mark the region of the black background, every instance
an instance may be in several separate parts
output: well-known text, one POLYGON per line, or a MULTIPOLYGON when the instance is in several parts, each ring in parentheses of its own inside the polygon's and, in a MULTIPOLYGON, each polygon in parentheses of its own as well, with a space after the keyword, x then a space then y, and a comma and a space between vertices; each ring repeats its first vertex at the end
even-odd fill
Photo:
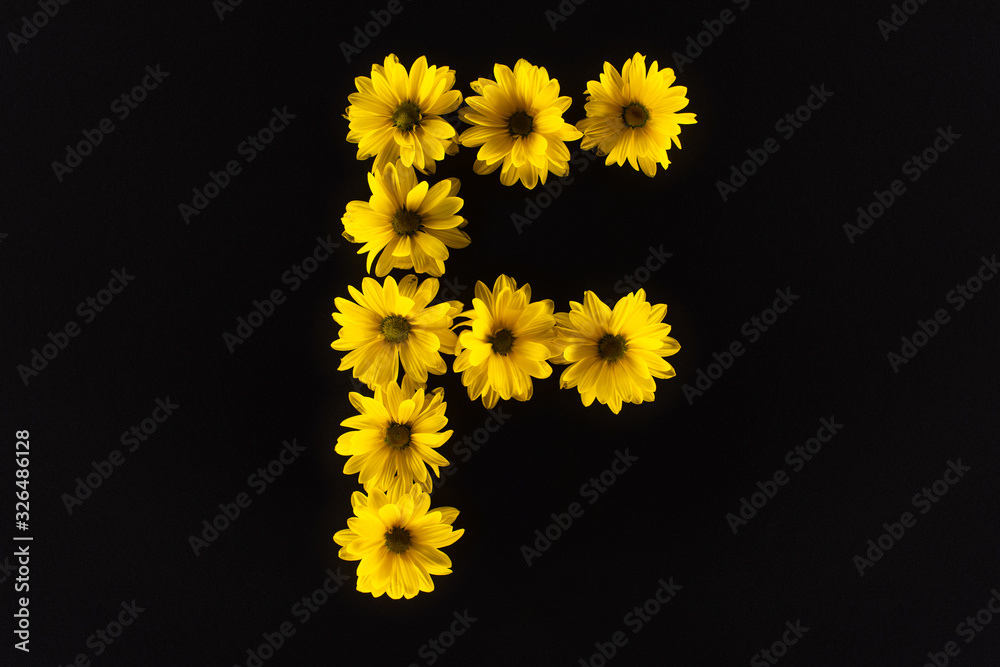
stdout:
POLYGON ((746 665, 798 620, 810 630, 780 661, 790 665, 921 665, 952 640, 962 649, 951 665, 994 665, 1000 660, 1000 622, 995 620, 967 644, 955 626, 982 608, 1000 581, 996 499, 998 282, 993 278, 959 311, 946 297, 999 251, 996 196, 998 14, 993 2, 928 2, 885 40, 876 22, 890 18, 892 3, 627 3, 589 0, 553 28, 545 13, 558 3, 409 2, 348 64, 340 46, 386 5, 246 2, 221 15, 207 1, 118 7, 71 1, 15 53, 6 36, 39 6, 7 2, 2 14, 3 157, 1 234, 4 483, 4 628, 14 612, 14 431, 30 429, 30 657, 3 632, 3 664, 64 665, 80 654, 105 665, 247 665, 247 653, 287 620, 295 630, 266 665, 430 665, 428 648, 462 611, 477 619, 435 664, 579 665, 621 630, 628 639, 608 664, 746 665), (448 550, 455 570, 412 601, 377 598, 354 591, 354 563, 339 561, 331 535, 346 526, 355 479, 332 448, 349 414, 350 373, 336 371, 334 300, 365 275, 364 258, 339 237, 346 202, 371 196, 342 114, 355 79, 393 51, 408 67, 417 56, 457 69, 459 87, 521 57, 545 67, 574 101, 565 119, 582 119, 585 86, 608 60, 618 67, 637 50, 676 70, 698 118, 656 177, 590 160, 529 226, 512 222, 539 193, 472 174, 474 148, 442 161, 434 178, 461 177, 472 245, 451 255, 445 273, 468 305, 476 282, 507 273, 564 311, 589 288, 605 299, 659 247, 672 256, 643 284, 651 301, 665 304, 681 351, 671 359, 678 377, 658 383, 655 403, 624 406, 620 415, 558 387, 559 367, 527 403, 505 402, 506 423, 469 457, 452 446, 484 425, 488 411, 469 400, 454 372, 431 381, 445 388, 453 439, 440 450, 456 464, 432 504, 456 506, 465 535, 448 550), (896 178, 907 191, 853 244, 842 227, 896 178), (735 536, 725 518, 780 468, 791 479, 735 536), (244 170, 187 225, 177 209, 232 159, 244 170), (222 337, 276 288, 288 299, 231 354, 222 337), (772 136, 781 148, 724 202, 716 183, 772 136), (61 183, 51 165, 107 116, 116 127, 61 183), (896 373, 886 357, 939 308, 951 319, 896 373), (861 577, 853 560, 908 510, 917 523, 861 577), (253 502, 196 557, 188 540, 242 491, 253 502), (17 369, 72 320, 82 331, 26 385, 17 369), (528 566, 521 550, 574 501, 585 513, 528 566), (63 498, 117 448, 125 462, 70 514, 63 498), (958 459, 971 468, 925 516, 910 501, 958 459), (581 487, 627 449, 638 460, 592 505, 581 499, 581 487), (295 291, 281 277, 328 235, 341 246, 295 291), (831 417, 844 428, 798 473, 784 459, 831 417), (91 323, 76 311, 123 267, 136 278, 91 323), (158 65, 170 75, 123 121, 109 107, 158 65), (276 107, 296 116, 250 164, 236 147, 266 125, 276 107), (672 577, 681 591, 635 634, 624 617, 672 577), (100 656, 87 639, 134 599, 144 610, 100 656), (167 397, 180 407, 132 453, 119 440, 167 397), (248 483, 292 438, 306 451, 258 495, 248 483), (933 143, 940 127, 961 135, 915 183, 901 168, 933 143), (700 397, 683 393, 734 340, 746 350, 700 397), (303 623, 292 607, 339 569, 348 582, 303 623), (674 60, 725 8, 736 17, 682 72, 674 60), (774 124, 806 102, 812 85, 834 93, 789 139, 774 124), (799 298, 752 344, 742 328, 771 305, 779 288, 799 298))

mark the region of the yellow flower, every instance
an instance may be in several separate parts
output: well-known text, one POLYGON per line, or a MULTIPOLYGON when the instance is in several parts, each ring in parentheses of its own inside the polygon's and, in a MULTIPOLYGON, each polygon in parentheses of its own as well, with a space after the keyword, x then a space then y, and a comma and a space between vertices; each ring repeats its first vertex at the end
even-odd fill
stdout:
POLYGON ((496 64, 494 69, 495 80, 481 78, 470 85, 478 95, 466 99, 467 106, 458 113, 464 122, 475 126, 464 131, 458 141, 464 146, 481 146, 473 170, 478 174, 490 174, 502 165, 501 183, 512 186, 518 179, 530 190, 540 180, 544 184, 550 171, 560 177, 567 174, 570 154, 564 142, 581 138, 581 133, 570 124, 563 121, 562 115, 571 105, 571 97, 559 97, 559 82, 555 79, 550 80, 545 68, 539 68, 520 58, 512 71, 507 65, 496 64))
POLYGON ((397 380, 400 361, 406 373, 419 383, 426 383, 428 373, 443 374, 448 369, 440 353, 453 354, 458 337, 451 329, 453 319, 463 308, 459 301, 450 301, 427 307, 437 293, 440 282, 435 278, 428 278, 419 284, 415 275, 404 276, 398 285, 393 277, 386 277, 382 286, 373 278, 363 278, 362 292, 351 286, 347 287, 355 302, 339 297, 334 301, 339 311, 332 314, 333 319, 342 327, 331 347, 336 350, 350 352, 341 359, 339 370, 353 369, 353 375, 372 388, 385 388, 397 380))
POLYGON ((672 142, 680 149, 680 124, 696 124, 695 113, 676 113, 688 105, 686 87, 671 87, 676 78, 671 68, 660 70, 654 60, 647 74, 644 56, 637 53, 626 61, 621 74, 607 61, 604 65, 604 73, 600 75, 600 81, 589 81, 587 90, 586 117, 575 125, 585 134, 580 147, 586 150, 596 149, 599 156, 607 155, 606 164, 616 163, 621 167, 627 159, 632 167, 651 177, 655 175, 658 162, 665 170, 670 162, 666 154, 672 142))
POLYGON ((551 356, 554 333, 553 301, 549 300, 530 303, 531 290, 528 284, 518 289, 515 281, 502 274, 495 282, 492 292, 480 280, 476 286, 472 309, 460 314, 468 320, 460 325, 472 327, 460 333, 454 370, 462 373, 462 382, 467 387, 470 399, 475 400, 481 396, 484 405, 488 408, 494 407, 499 399, 526 401, 533 395, 532 378, 544 379, 551 375, 552 367, 545 361, 551 356))
POLYGON ((344 473, 350 475, 359 473, 359 480, 369 492, 375 489, 387 492, 395 481, 407 489, 418 482, 424 489, 431 490, 431 481, 426 465, 433 467, 435 476, 440 476, 439 467, 448 465, 448 461, 435 450, 446 442, 452 434, 451 430, 440 432, 447 423, 445 413, 444 390, 439 387, 428 393, 405 375, 401 387, 392 381, 384 391, 377 388, 373 399, 354 392, 349 394, 350 401, 360 414, 344 420, 342 426, 357 429, 341 435, 335 449, 337 453, 350 457, 344 467, 344 473))
POLYGON ((378 172, 399 158, 405 166, 413 166, 425 173, 435 173, 435 160, 442 160, 446 153, 453 154, 458 151, 454 128, 440 117, 457 109, 463 99, 460 92, 452 90, 455 80, 455 72, 447 67, 428 66, 425 56, 419 57, 408 72, 395 55, 389 54, 382 65, 373 65, 370 77, 356 77, 355 82, 359 92, 349 95, 350 104, 344 117, 349 120, 348 142, 359 144, 357 157, 360 161, 376 155, 373 171, 378 172))
POLYGON ((669 378, 675 375, 674 369, 662 358, 675 354, 680 348, 678 342, 669 336, 671 326, 662 322, 668 307, 664 304, 653 306, 647 302, 644 290, 640 289, 621 298, 612 310, 591 291, 585 293, 584 304, 570 301, 570 313, 556 313, 557 347, 560 353, 552 359, 556 363, 569 364, 560 377, 560 388, 578 387, 584 406, 590 406, 595 398, 602 404, 607 404, 615 414, 619 413, 623 402, 640 403, 654 400, 655 383, 653 378, 669 378))
POLYGON ((414 484, 406 493, 398 486, 388 494, 375 489, 368 497, 357 491, 351 496, 355 516, 348 519, 348 529, 337 532, 332 539, 341 547, 339 555, 343 560, 359 561, 357 589, 377 597, 386 593, 394 599, 415 597, 419 592, 431 592, 435 588, 431 576, 451 574, 451 559, 439 549, 452 544, 464 534, 464 529, 454 530, 452 524, 460 512, 450 506, 429 510, 430 496, 414 484))
POLYGON ((455 214, 462 208, 463 200, 457 197, 461 182, 455 178, 446 179, 430 187, 426 181, 418 181, 414 169, 398 163, 387 165, 383 171, 367 174, 372 196, 369 201, 351 201, 342 220, 347 235, 355 242, 364 243, 357 254, 368 253, 367 270, 371 272, 373 259, 382 252, 374 271, 378 277, 386 276, 393 268, 408 269, 441 277, 444 271, 444 262, 449 256, 449 248, 465 248, 470 242, 469 236, 456 228, 466 225, 466 220, 455 214))

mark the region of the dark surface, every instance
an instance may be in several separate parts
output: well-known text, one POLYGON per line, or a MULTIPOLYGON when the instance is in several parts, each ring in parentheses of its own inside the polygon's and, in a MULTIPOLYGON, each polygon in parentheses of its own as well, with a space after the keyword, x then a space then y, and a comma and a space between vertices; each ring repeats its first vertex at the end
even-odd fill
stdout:
MULTIPOLYGON (((464 611, 476 620, 434 664, 579 665, 620 632, 627 640, 608 664, 759 665, 788 622, 810 628, 779 662, 790 665, 921 665, 956 641, 952 665, 995 665, 1000 659, 1000 617, 971 635, 958 625, 982 608, 1000 583, 997 495, 999 279, 990 279, 960 311, 948 294, 1000 251, 996 196, 998 14, 993 2, 928 2, 885 40, 877 23, 892 14, 892 3, 691 3, 687 4, 586 2, 552 30, 544 12, 558 3, 496 6, 487 17, 458 2, 411 2, 348 64, 338 45, 385 6, 244 2, 220 21, 211 1, 119 8, 72 1, 15 53, 5 38, 0 263, 3 323, 4 628, 15 611, 12 532, 30 536, 30 657, 3 631, 2 664, 65 665, 82 653, 96 665, 247 665, 247 653, 287 621, 295 631, 265 665, 430 665, 433 641, 464 611), (531 402, 503 404, 508 421, 477 450, 452 448, 490 416, 451 373, 433 381, 445 389, 453 438, 441 451, 457 465, 432 504, 457 506, 465 536, 447 550, 455 570, 411 602, 355 592, 354 563, 340 562, 331 535, 345 526, 356 484, 333 449, 353 387, 334 350, 333 301, 364 276, 364 261, 345 242, 295 291, 281 277, 329 235, 337 242, 345 203, 370 196, 342 117, 354 79, 392 51, 408 66, 419 55, 457 70, 459 87, 521 57, 548 69, 574 101, 565 119, 582 119, 585 86, 608 59, 618 67, 637 50, 664 66, 727 7, 736 19, 677 75, 700 122, 684 128, 670 168, 655 177, 591 161, 533 223, 518 230, 511 218, 539 194, 472 174, 473 148, 440 162, 437 177, 461 177, 472 246, 453 252, 444 276, 466 287, 457 297, 469 304, 475 283, 507 272, 564 311, 588 289, 617 299, 616 282, 645 264, 651 246, 673 254, 644 284, 651 301, 664 304, 681 350, 652 404, 586 408, 553 377, 537 383, 531 402), (30 530, 14 531, 14 448, 16 429, 30 429, 30 530), (231 159, 244 170, 187 225, 177 208, 231 159), (108 116, 116 128, 60 183, 50 164, 108 116), (231 354, 222 337, 276 288, 288 299, 231 354), (725 202, 716 184, 772 136, 780 149, 725 202), (907 190, 852 244, 843 227, 898 178, 907 190), (253 502, 197 557, 188 540, 242 492, 253 502), (584 513, 529 567, 521 550, 575 501, 584 513), (861 577, 854 560, 906 511, 916 523, 861 577), (734 535, 726 518, 780 469, 787 483, 734 535), (82 329, 26 386, 17 370, 72 320, 82 329), (70 514, 63 498, 116 449, 125 462, 70 514), (123 121, 109 105, 158 65, 170 75, 123 121), (273 107, 296 116, 251 164, 236 148, 271 119, 273 107), (895 373, 887 357, 941 308, 950 319, 895 373), (90 323, 76 309, 124 267, 135 279, 90 323), (961 136, 915 183, 902 165, 933 143, 940 127, 961 136), (132 452, 119 439, 167 397, 180 407, 132 452), (638 460, 591 504, 580 488, 626 450, 638 460), (843 427, 800 471, 785 457, 831 418, 843 427), (834 93, 790 138, 774 124, 808 100, 812 85, 834 93), (626 615, 671 580, 683 589, 638 631, 626 615), (744 324, 772 305, 779 288, 799 298, 754 342, 744 324), (683 394, 735 340, 745 350, 701 396, 683 394), (305 450, 266 488, 249 478, 294 439, 305 450), (959 460, 971 469, 933 506, 911 500, 959 460), (339 569, 347 582, 307 619, 294 607, 339 569), (90 638, 132 601, 144 610, 111 646, 90 638)), ((8 2, 1 24, 6 35, 38 6, 8 2)))

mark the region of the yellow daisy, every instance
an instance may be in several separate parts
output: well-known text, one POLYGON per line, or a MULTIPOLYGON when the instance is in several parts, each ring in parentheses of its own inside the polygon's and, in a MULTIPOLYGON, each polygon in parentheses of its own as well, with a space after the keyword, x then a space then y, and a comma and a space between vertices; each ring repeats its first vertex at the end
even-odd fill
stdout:
POLYGON ((572 125, 563 121, 562 115, 571 105, 571 97, 559 97, 559 82, 555 79, 550 79, 546 70, 519 59, 512 72, 506 65, 496 64, 494 69, 495 80, 481 78, 470 85, 478 95, 465 99, 468 106, 459 111, 460 118, 468 124, 476 126, 465 130, 458 139, 462 146, 481 146, 473 170, 478 174, 490 174, 502 165, 501 182, 505 185, 512 185, 519 180, 530 190, 540 180, 544 184, 550 171, 560 177, 567 174, 570 154, 564 142, 578 139, 583 135, 572 125))
POLYGON ((659 70, 657 61, 653 61, 647 74, 644 56, 638 53, 626 61, 621 74, 607 61, 604 65, 604 73, 600 75, 600 81, 589 81, 587 90, 586 117, 575 125, 584 135, 581 146, 585 150, 596 149, 599 156, 607 155, 606 164, 616 163, 621 167, 627 159, 632 167, 651 177, 655 175, 658 162, 665 170, 670 162, 666 154, 672 142, 680 149, 680 124, 696 124, 695 113, 676 113, 688 105, 687 87, 671 87, 676 78, 671 68, 659 70))
POLYGON ((615 414, 619 413, 623 402, 640 403, 654 400, 655 383, 653 378, 669 378, 675 375, 674 369, 662 358, 675 354, 681 347, 670 335, 671 326, 662 322, 668 307, 664 304, 653 306, 647 302, 644 290, 640 289, 621 298, 612 310, 591 291, 585 293, 584 303, 570 302, 570 313, 556 313, 557 347, 560 353, 552 359, 556 363, 569 364, 560 377, 560 388, 578 387, 584 406, 590 406, 595 398, 602 404, 607 404, 615 414))
POLYGON ((344 473, 350 475, 359 473, 359 480, 369 492, 375 489, 388 491, 395 480, 408 489, 416 482, 429 491, 431 481, 426 465, 430 465, 436 476, 440 476, 439 467, 448 465, 448 461, 435 450, 446 442, 452 434, 451 430, 440 432, 447 423, 445 412, 444 391, 441 387, 427 392, 405 375, 401 387, 392 381, 385 390, 377 388, 373 399, 354 392, 349 394, 350 401, 360 414, 344 420, 342 426, 357 429, 340 435, 335 449, 337 453, 350 457, 344 467, 344 473))
POLYGON ((425 173, 435 173, 435 160, 442 160, 446 153, 454 154, 458 148, 455 138, 456 130, 439 116, 456 110, 462 101, 461 93, 452 89, 455 82, 455 72, 447 67, 428 66, 425 56, 418 57, 408 72, 395 55, 389 54, 382 65, 373 65, 370 77, 356 77, 355 82, 359 92, 349 95, 350 104, 344 117, 349 120, 348 142, 359 144, 357 157, 360 161, 376 155, 372 172, 379 172, 398 158, 406 166, 413 166, 425 173))
POLYGON ((460 314, 468 320, 460 325, 472 327, 460 333, 454 370, 462 373, 462 382, 467 387, 470 399, 475 400, 480 397, 487 408, 493 408, 499 399, 526 401, 532 397, 532 378, 544 379, 551 375, 552 367, 545 361, 551 356, 554 333, 553 301, 547 300, 531 303, 531 288, 526 284, 518 290, 516 281, 502 274, 495 282, 492 292, 480 280, 476 286, 472 309, 460 314))
POLYGON ((464 218, 455 214, 463 207, 463 199, 456 197, 461 184, 457 178, 446 179, 430 187, 426 181, 418 181, 414 169, 399 162, 387 165, 383 171, 367 174, 372 196, 369 201, 351 201, 342 220, 347 235, 355 242, 364 243, 357 254, 368 253, 367 270, 371 272, 373 259, 382 252, 374 270, 378 277, 386 276, 393 268, 408 269, 441 277, 444 271, 444 262, 449 256, 449 248, 465 248, 470 242, 469 236, 457 228, 466 225, 464 218))
POLYGON ((451 329, 454 317, 463 310, 460 301, 451 301, 428 306, 438 292, 439 282, 436 278, 428 278, 419 284, 415 275, 404 276, 398 285, 393 277, 386 277, 383 286, 371 278, 363 278, 361 292, 352 286, 347 287, 355 302, 339 297, 334 300, 339 312, 333 312, 332 317, 342 327, 331 347, 336 350, 349 352, 340 362, 339 370, 353 369, 353 375, 371 388, 385 388, 397 380, 400 361, 406 373, 419 383, 426 382, 428 373, 443 374, 448 369, 440 353, 453 354, 458 337, 451 329))
POLYGON ((355 516, 348 519, 348 529, 338 531, 332 539, 341 547, 339 555, 343 560, 359 561, 357 589, 377 597, 386 593, 394 599, 415 597, 419 592, 431 592, 435 588, 431 576, 451 574, 451 559, 440 549, 452 544, 464 534, 464 529, 453 529, 452 525, 459 512, 450 506, 429 510, 430 496, 416 484, 404 492, 398 485, 388 494, 375 489, 368 497, 357 491, 351 496, 355 516))

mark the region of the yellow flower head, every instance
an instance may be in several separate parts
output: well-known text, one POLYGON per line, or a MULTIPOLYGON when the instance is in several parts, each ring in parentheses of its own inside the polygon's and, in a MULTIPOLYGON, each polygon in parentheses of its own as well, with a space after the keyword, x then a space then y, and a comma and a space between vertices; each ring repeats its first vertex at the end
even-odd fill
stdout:
POLYGON ((435 588, 431 576, 451 574, 451 559, 440 549, 452 544, 464 534, 464 529, 453 530, 452 524, 460 512, 449 506, 428 511, 431 497, 416 484, 405 491, 398 485, 387 494, 376 489, 368 496, 356 491, 351 497, 355 516, 348 519, 348 529, 337 532, 332 539, 341 547, 339 555, 343 560, 359 561, 357 589, 377 597, 386 593, 394 599, 415 597, 419 592, 431 592, 435 588))
POLYGON ((447 423, 443 389, 437 388, 431 392, 427 392, 405 375, 401 387, 392 381, 384 391, 377 388, 373 399, 354 392, 349 394, 350 401, 360 414, 344 420, 342 426, 357 429, 341 435, 336 446, 336 453, 350 457, 344 467, 344 473, 350 475, 359 473, 359 480, 368 492, 376 489, 388 492, 394 483, 408 489, 416 482, 429 491, 432 487, 426 464, 433 468, 435 476, 440 476, 439 467, 448 465, 448 461, 435 450, 446 442, 452 434, 451 430, 440 432, 447 423))
POLYGON ((462 382, 467 387, 470 399, 475 400, 481 396, 484 405, 488 408, 494 407, 499 399, 526 401, 533 395, 532 378, 544 379, 551 375, 552 367, 545 361, 551 356, 554 334, 553 301, 547 300, 531 303, 531 288, 526 284, 518 290, 516 281, 502 274, 495 282, 492 292, 481 281, 476 284, 473 309, 460 314, 468 320, 460 324, 472 327, 460 334, 454 370, 462 373, 462 382))
POLYGON ((640 403, 654 400, 655 383, 653 378, 669 378, 675 375, 674 368, 662 358, 675 354, 681 347, 670 335, 671 326, 662 322, 668 307, 664 304, 653 306, 646 301, 644 289, 640 289, 621 298, 612 310, 591 291, 585 293, 584 304, 570 301, 570 313, 556 313, 557 347, 560 353, 552 360, 556 363, 569 364, 560 377, 560 388, 578 387, 584 406, 590 406, 595 398, 602 404, 607 404, 615 414, 619 414, 622 403, 640 403))
POLYGON ((457 151, 454 128, 439 116, 456 110, 463 100, 460 92, 452 90, 455 80, 455 72, 447 67, 428 66, 425 56, 419 57, 408 72, 395 55, 389 54, 382 65, 373 65, 370 77, 356 77, 355 82, 359 92, 349 95, 350 104, 345 115, 349 122, 348 142, 359 144, 357 157, 360 161, 376 155, 372 171, 379 172, 398 158, 407 167, 413 166, 425 173, 435 173, 435 160, 442 160, 446 153, 453 154, 457 151))
POLYGON ((496 64, 494 69, 495 80, 481 78, 470 85, 478 95, 465 99, 468 106, 458 111, 462 121, 475 126, 464 131, 458 141, 465 146, 481 146, 473 170, 478 174, 489 174, 502 166, 501 183, 511 185, 520 180, 525 187, 533 189, 539 180, 544 184, 550 171, 560 177, 567 174, 570 154, 564 142, 581 138, 581 133, 570 124, 563 121, 562 115, 571 105, 571 97, 559 97, 559 82, 549 78, 546 70, 520 59, 512 70, 505 65, 496 64))
POLYGON ((417 383, 426 383, 428 373, 443 374, 448 369, 440 353, 453 354, 458 337, 451 329, 454 317, 463 310, 460 301, 450 301, 427 307, 438 291, 439 283, 436 278, 427 278, 420 284, 414 274, 404 276, 398 285, 393 277, 386 277, 383 286, 371 278, 363 278, 361 292, 352 286, 347 287, 354 301, 338 297, 334 301, 339 311, 331 315, 340 326, 339 337, 330 346, 336 350, 350 352, 341 359, 339 370, 354 369, 353 375, 372 388, 387 388, 390 383, 397 381, 400 361, 406 373, 417 383))
POLYGON ((695 113, 676 113, 688 105, 686 87, 671 87, 676 78, 671 68, 660 70, 654 60, 647 73, 644 56, 636 52, 632 58, 626 61, 621 74, 607 61, 599 81, 589 81, 587 90, 586 117, 575 125, 585 134, 580 147, 586 150, 595 149, 599 155, 607 155, 606 164, 616 163, 621 167, 627 159, 632 167, 651 177, 655 175, 658 162, 665 170, 670 162, 666 154, 672 142, 680 149, 680 124, 696 124, 695 113))
POLYGON ((374 270, 377 276, 384 277, 394 268, 413 269, 417 272, 440 276, 444 273, 444 262, 449 256, 449 248, 465 248, 470 242, 469 236, 457 228, 466 225, 464 218, 455 214, 462 208, 463 200, 457 197, 461 182, 455 178, 446 179, 430 187, 426 181, 418 181, 414 169, 399 162, 385 166, 383 171, 367 174, 372 196, 369 201, 352 201, 347 205, 346 214, 342 219, 346 234, 355 242, 364 243, 357 254, 368 253, 367 270, 371 272, 373 259, 382 252, 374 270))

